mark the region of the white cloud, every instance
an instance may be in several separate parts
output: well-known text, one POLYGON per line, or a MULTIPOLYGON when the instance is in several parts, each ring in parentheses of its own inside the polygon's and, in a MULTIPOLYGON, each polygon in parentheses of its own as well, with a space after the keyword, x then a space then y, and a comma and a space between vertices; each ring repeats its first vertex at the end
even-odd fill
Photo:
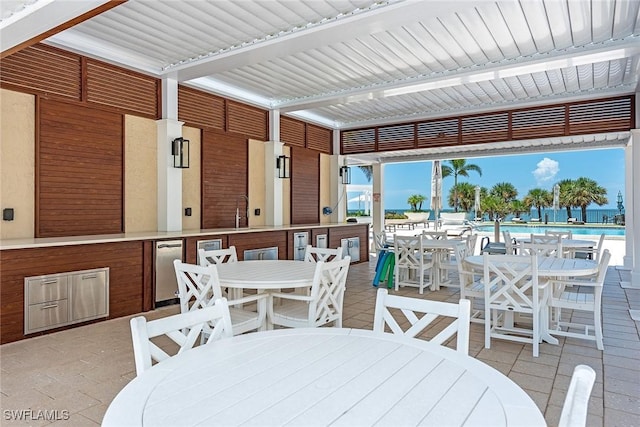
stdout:
POLYGON ((559 162, 545 157, 544 159, 537 163, 537 168, 532 172, 535 178, 538 185, 542 185, 554 179, 557 174, 559 170, 559 162))

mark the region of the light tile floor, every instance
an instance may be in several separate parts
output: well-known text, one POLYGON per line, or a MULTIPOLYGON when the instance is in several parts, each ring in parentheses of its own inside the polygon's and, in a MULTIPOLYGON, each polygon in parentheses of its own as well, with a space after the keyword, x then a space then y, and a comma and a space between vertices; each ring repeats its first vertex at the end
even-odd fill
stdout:
MULTIPOLYGON (((0 425, 45 425, 84 426, 99 425, 106 409, 113 398, 135 375, 128 318, 119 318, 0 346, 0 425)), ((627 310, 640 308, 640 290, 624 290, 619 285, 620 279, 629 281, 629 272, 610 267, 606 279, 603 302, 604 352, 597 350, 593 342, 561 337, 559 346, 542 344, 539 358, 532 358, 531 346, 493 339, 491 349, 485 349, 482 325, 471 324, 470 354, 502 372, 526 390, 540 408, 550 426, 557 425, 561 408, 574 366, 578 364, 589 364, 598 374, 589 405, 588 426, 640 426, 640 351, 639 322, 632 321, 627 310)), ((354 265, 350 270, 345 300, 344 327, 372 328, 376 288, 371 286, 375 261, 375 256, 371 262, 354 265)), ((446 288, 436 292, 426 291, 421 297, 416 288, 403 288, 399 292, 404 295, 455 302, 458 298, 458 290, 446 288)), ((177 312, 177 305, 144 314, 150 318, 162 317, 177 312)))

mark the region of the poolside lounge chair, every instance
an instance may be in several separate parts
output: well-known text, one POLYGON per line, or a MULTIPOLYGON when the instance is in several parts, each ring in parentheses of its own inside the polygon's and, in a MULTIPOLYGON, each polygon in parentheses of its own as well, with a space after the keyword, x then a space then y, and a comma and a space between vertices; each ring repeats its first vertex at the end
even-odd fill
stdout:
POLYGON ((513 217, 511 221, 515 223, 526 223, 528 222, 518 217, 513 217))
POLYGON ((580 225, 584 225, 584 222, 582 221, 577 220, 577 218, 573 218, 572 216, 572 218, 568 218, 567 221, 568 224, 580 225))

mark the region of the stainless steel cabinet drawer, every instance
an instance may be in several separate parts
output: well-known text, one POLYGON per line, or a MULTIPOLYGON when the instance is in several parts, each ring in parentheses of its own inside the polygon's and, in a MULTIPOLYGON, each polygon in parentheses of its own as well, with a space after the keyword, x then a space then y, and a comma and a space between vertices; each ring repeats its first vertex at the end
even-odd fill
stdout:
POLYGON ((30 332, 35 332, 39 330, 51 328, 68 323, 68 301, 64 299, 62 300, 52 301, 39 304, 30 305, 28 308, 28 324, 25 329, 26 329, 30 332))
POLYGON ((71 275, 71 321, 108 316, 108 277, 106 269, 99 271, 89 271, 71 275))
POLYGON ((66 275, 53 275, 36 278, 29 278, 27 282, 28 291, 28 304, 34 304, 57 300, 66 299, 68 292, 68 285, 67 287, 68 276, 66 275))

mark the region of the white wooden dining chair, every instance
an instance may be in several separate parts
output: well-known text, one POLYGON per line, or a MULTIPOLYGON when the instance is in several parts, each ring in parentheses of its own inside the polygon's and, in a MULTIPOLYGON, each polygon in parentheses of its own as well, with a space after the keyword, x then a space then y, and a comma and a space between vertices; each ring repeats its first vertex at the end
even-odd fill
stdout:
POLYGON ((545 230, 545 235, 555 237, 561 240, 562 239, 572 239, 573 235, 571 230, 565 231, 561 231, 545 230))
POLYGON ((537 255, 533 254, 528 256, 516 255, 490 255, 486 253, 483 255, 484 275, 485 326, 485 347, 490 348, 492 338, 504 339, 524 343, 533 343, 533 356, 538 357, 541 338, 541 321, 545 318, 543 310, 547 309, 545 298, 544 285, 539 286, 538 277, 537 255), (532 316, 532 324, 530 329, 520 324, 516 325, 513 320, 513 314, 524 314, 532 316))
POLYGON ((484 323, 484 286, 482 273, 475 271, 467 265, 464 261, 466 257, 471 255, 467 246, 458 246, 456 248, 456 259, 458 271, 458 275, 460 286, 460 298, 469 300, 471 304, 471 316, 470 321, 476 323, 484 323))
POLYGON ((563 249, 562 241, 558 237, 552 236, 539 235, 531 234, 530 241, 524 242, 520 245, 521 255, 530 255, 534 254, 543 257, 556 257, 561 258, 565 256, 563 249))
POLYGON ((273 325, 288 327, 317 327, 332 323, 337 327, 342 327, 343 302, 347 276, 351 260, 348 255, 341 260, 330 262, 317 261, 310 294, 305 296, 294 292, 285 293, 281 292, 270 292, 271 301, 268 305, 269 318, 273 325), (273 301, 278 299, 278 305, 273 301))
POLYGON ((584 278, 575 278, 571 280, 551 280, 552 291, 549 306, 554 309, 553 326, 549 333, 553 335, 563 336, 595 341, 599 350, 604 350, 601 315, 602 295, 604 282, 610 258, 610 252, 606 249, 601 255, 596 275, 584 278), (574 316, 572 321, 562 321, 562 309, 591 312, 591 323, 577 322, 582 316, 574 316))
POLYGON ((424 288, 429 285, 433 286, 432 274, 431 270, 434 264, 433 258, 425 256, 425 249, 422 242, 422 236, 400 236, 396 235, 394 238, 394 249, 395 263, 394 272, 395 290, 398 291, 400 287, 406 286, 417 287, 420 294, 423 294, 424 288), (430 273, 429 281, 425 281, 425 274, 428 270, 430 273))
POLYGON ((594 247, 588 248, 577 248, 573 250, 573 257, 580 259, 591 259, 599 262, 599 257, 603 251, 603 246, 605 238, 605 234, 604 233, 599 236, 598 243, 594 247))
MULTIPOLYGON (((203 266, 184 263, 179 260, 174 260, 174 267, 177 278, 181 312, 185 313, 213 305, 215 300, 223 297, 216 265, 203 266)), ((269 295, 265 293, 259 293, 228 301, 229 308, 234 335, 236 335, 255 330, 263 326, 266 318, 266 303, 269 295), (257 310, 250 310, 254 303, 257 310)))
POLYGON ((206 267, 211 264, 216 264, 230 262, 238 262, 237 252, 235 246, 231 246, 223 249, 208 250, 202 249, 202 248, 198 250, 198 264, 206 267))
POLYGON ((470 301, 462 298, 458 304, 394 295, 390 295, 387 289, 380 288, 377 292, 373 326, 374 331, 384 333, 386 326, 394 334, 413 338, 425 332, 420 338, 431 335, 429 341, 435 344, 443 345, 456 334, 456 351, 468 355, 469 339, 470 301), (442 321, 444 317, 455 319, 443 328, 443 324, 435 320, 442 321))
POLYGON ((448 239, 448 235, 446 231, 439 231, 423 230, 421 234, 426 239, 440 240, 444 240, 448 239))
POLYGON ((558 427, 582 427, 586 426, 588 410, 588 404, 592 390, 596 377, 596 373, 590 366, 584 365, 577 365, 574 369, 568 391, 567 392, 559 420, 558 427))
POLYGON ((502 233, 505 246, 505 254, 510 255, 516 254, 517 252, 516 247, 516 240, 513 238, 508 230, 503 230, 502 233))
POLYGON ((192 348, 198 339, 206 334, 205 344, 226 337, 233 336, 230 314, 226 299, 217 299, 212 305, 194 311, 173 315, 155 320, 147 321, 144 316, 133 317, 130 322, 136 371, 136 375, 140 375, 152 366, 153 362, 161 362, 171 357, 168 347, 175 348, 175 344, 171 346, 167 340, 162 349, 153 339, 164 335, 179 347, 174 355, 182 353, 192 348))
POLYGON ((326 262, 337 261, 342 259, 342 246, 335 249, 331 248, 320 248, 307 245, 305 251, 304 261, 309 262, 315 262, 322 261, 326 262))

